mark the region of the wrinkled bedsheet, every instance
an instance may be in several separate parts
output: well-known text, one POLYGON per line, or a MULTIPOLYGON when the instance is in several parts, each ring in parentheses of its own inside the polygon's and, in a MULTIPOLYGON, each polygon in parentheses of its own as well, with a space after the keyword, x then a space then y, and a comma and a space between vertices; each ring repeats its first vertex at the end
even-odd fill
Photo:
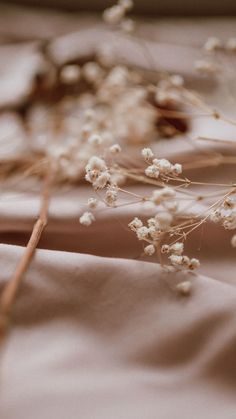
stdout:
MULTIPOLYGON (((236 304, 235 251, 230 248, 230 235, 211 223, 191 237, 187 251, 202 260, 202 267, 199 273, 165 273, 154 260, 140 261, 141 245, 127 228, 127 224, 140 210, 139 206, 99 212, 96 223, 92 229, 81 226, 78 220, 91 193, 85 186, 56 191, 50 206, 50 221, 22 286, 13 310, 12 327, 0 358, 0 419, 198 419, 236 419, 236 391, 236 304), (193 283, 193 292, 188 298, 176 294, 175 285, 189 278, 193 283)), ((16 103, 27 93, 36 67, 40 60, 34 49, 38 37, 48 34, 55 36, 54 49, 56 56, 62 59, 60 44, 67 43, 80 22, 84 30, 95 25, 91 20, 51 13, 43 17, 45 30, 41 31, 42 16, 26 11, 31 26, 22 24, 21 9, 5 7, 0 15, 1 56, 13 63, 10 74, 2 68, 5 89, 1 95, 0 105, 16 103), (4 43, 7 35, 14 40, 17 35, 25 41, 19 45, 4 43), (15 65, 15 59, 19 59, 20 84, 15 65), (17 32, 15 23, 17 18, 20 23, 17 32)), ((183 73, 194 83, 190 61, 199 55, 199 46, 204 38, 217 32, 226 37, 233 34, 235 20, 194 21, 190 19, 186 21, 162 21, 158 24, 145 25, 141 28, 153 47, 162 53, 163 65, 169 65, 169 70, 183 73), (165 56, 164 44, 168 50, 169 58, 165 56)), ((39 206, 38 194, 27 185, 21 190, 18 184, 9 190, 2 189, 0 206, 0 287, 8 281, 22 253, 37 215, 39 206)), ((2 153, 15 153, 22 149, 19 120, 8 110, 0 118, 1 137, 18 132, 18 140, 1 141, 2 153)), ((178 161, 199 151, 182 138, 170 142, 164 140, 154 145, 155 151, 178 161)), ((207 173, 211 181, 234 178, 233 168, 221 167, 187 173, 201 180, 207 173)), ((204 135, 232 136, 234 131, 220 124, 216 126, 196 120, 192 128, 204 135)), ((214 98, 214 86, 204 92, 214 98)), ((134 60, 141 60, 141 56, 134 56, 134 60)))

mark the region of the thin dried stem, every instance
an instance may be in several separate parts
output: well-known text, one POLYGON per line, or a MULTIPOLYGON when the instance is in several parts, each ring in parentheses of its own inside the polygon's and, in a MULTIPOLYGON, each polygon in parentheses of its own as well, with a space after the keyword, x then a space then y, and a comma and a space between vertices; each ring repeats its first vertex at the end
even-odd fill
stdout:
POLYGON ((0 298, 0 341, 4 340, 9 325, 10 315, 20 287, 22 283, 35 253, 37 246, 48 221, 48 213, 50 198, 54 177, 53 165, 49 162, 47 173, 46 171, 41 197, 41 206, 38 219, 35 223, 29 240, 24 252, 12 276, 6 284, 0 298))

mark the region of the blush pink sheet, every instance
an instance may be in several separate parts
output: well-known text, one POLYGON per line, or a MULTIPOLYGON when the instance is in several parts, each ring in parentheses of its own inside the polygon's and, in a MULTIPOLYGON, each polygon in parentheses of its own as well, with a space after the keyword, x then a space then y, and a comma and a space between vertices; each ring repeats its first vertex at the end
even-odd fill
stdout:
MULTIPOLYGON (((0 357, 0 419, 211 419, 235 419, 236 415, 236 327, 235 251, 230 246, 230 234, 210 223, 191 237, 187 250, 189 254, 200 258, 203 266, 197 274, 184 273, 167 274, 152 260, 140 260, 141 246, 126 226, 133 216, 140 213, 140 207, 100 211, 92 228, 85 228, 79 224, 79 218, 91 193, 85 186, 55 192, 50 207, 50 221, 21 289, 14 307, 11 330, 0 357), (180 297, 175 291, 175 285, 188 278, 194 284, 190 297, 180 297)), ((21 256, 38 212, 39 204, 37 189, 28 184, 1 190, 0 207, 0 288, 8 281, 21 256)), ((197 147, 180 137, 172 142, 162 141, 153 146, 156 152, 177 162, 190 157, 206 147, 203 143, 197 147)), ((2 155, 24 151, 21 128, 16 117, 10 113, 0 117, 1 133, 18 132, 18 142, 1 143, 2 155)), ((191 37, 193 27, 201 43, 204 32, 208 36, 211 28, 227 35, 230 27, 224 20, 206 24, 188 20, 183 24, 191 44, 198 45, 196 38, 191 37)), ((234 179, 234 169, 222 167, 189 172, 188 176, 201 180, 207 175, 210 181, 234 179)), ((48 32, 52 26, 56 35, 64 35, 77 24, 75 18, 53 17, 49 15, 46 26, 48 32)), ((233 133, 221 124, 213 126, 207 119, 204 124, 195 120, 192 130, 203 135, 219 135, 231 137, 233 133)), ((180 25, 161 21, 159 29, 159 37, 168 32, 168 42, 173 42, 175 32, 180 36, 180 25)), ((31 56, 33 46, 22 50, 22 62, 27 70, 25 87, 29 85, 37 57, 35 53, 27 68, 23 54, 31 56)), ((38 33, 36 16, 30 14, 31 28, 20 26, 21 37, 29 40, 38 33)), ((176 57, 176 68, 173 55, 169 64, 173 71, 181 71, 192 77, 190 63, 176 57)), ((15 36, 15 11, 8 14, 10 34, 15 36)), ((152 25, 142 29, 155 41, 157 37, 152 25)), ((212 85, 207 94, 209 98, 217 100, 212 85)), ((10 104, 13 90, 4 100, 10 104)), ((178 51, 185 57, 186 50, 181 47, 178 51)), ((21 99, 22 91, 17 90, 17 100, 21 99)), ((2 21, 6 13, 3 8, 2 21)), ((140 193, 144 190, 136 185, 140 193)))

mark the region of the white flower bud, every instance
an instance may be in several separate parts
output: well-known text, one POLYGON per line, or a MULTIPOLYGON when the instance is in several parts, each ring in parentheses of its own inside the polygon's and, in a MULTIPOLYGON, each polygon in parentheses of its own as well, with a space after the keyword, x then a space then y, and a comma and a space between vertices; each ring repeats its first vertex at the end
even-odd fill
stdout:
POLYGON ((110 179, 110 174, 106 171, 105 171, 101 173, 93 183, 93 187, 96 189, 102 189, 106 186, 110 179))
POLYGON ((80 75, 80 69, 78 65, 67 65, 63 67, 60 73, 60 80, 63 82, 61 83, 69 84, 73 84, 79 81, 80 75))
POLYGON ((143 226, 141 227, 136 230, 137 238, 140 240, 142 240, 148 237, 149 231, 149 229, 147 227, 143 226))
POLYGON ((147 177, 154 178, 156 178, 156 180, 159 176, 159 172, 158 168, 154 165, 152 165, 148 166, 145 170, 145 173, 147 177))
POLYGON ((137 229, 143 226, 143 224, 141 220, 139 218, 135 217, 128 225, 131 230, 135 232, 136 232, 137 229))
POLYGON ((222 48, 222 42, 216 37, 209 37, 205 43, 204 47, 205 51, 207 51, 209 52, 218 50, 222 48))
POLYGON ((110 153, 113 154, 117 154, 121 152, 121 148, 119 144, 116 144, 112 145, 109 149, 110 153))
POLYGON ((173 246, 172 244, 170 248, 171 252, 177 255, 182 255, 184 248, 184 247, 183 243, 179 242, 174 243, 173 246))
POLYGON ((115 5, 111 7, 106 9, 105 10, 103 14, 103 18, 106 23, 113 25, 120 23, 124 15, 125 11, 124 7, 123 7, 120 5, 115 5))
POLYGON ((198 268, 200 267, 200 263, 198 259, 194 258, 193 257, 190 261, 189 265, 189 269, 193 270, 198 268))
POLYGON ((155 246, 151 244, 149 245, 147 245, 144 249, 144 253, 149 256, 152 256, 155 252, 155 246))
POLYGON ((96 147, 102 145, 103 141, 103 139, 100 135, 96 134, 92 134, 88 139, 88 143, 91 145, 96 147))
POLYGON ((186 296, 190 294, 192 286, 190 281, 184 281, 180 283, 176 286, 176 290, 182 295, 186 296))
POLYGON ((142 148, 141 154, 144 158, 145 160, 149 160, 154 156, 153 151, 149 148, 144 148, 143 150, 142 148))
POLYGON ((88 207, 92 209, 96 208, 98 203, 97 199, 93 198, 89 198, 87 203, 88 207))
POLYGON ((80 224, 81 224, 85 226, 90 226, 95 219, 92 213, 90 212, 85 212, 85 213, 81 215, 80 220, 79 218, 80 224))

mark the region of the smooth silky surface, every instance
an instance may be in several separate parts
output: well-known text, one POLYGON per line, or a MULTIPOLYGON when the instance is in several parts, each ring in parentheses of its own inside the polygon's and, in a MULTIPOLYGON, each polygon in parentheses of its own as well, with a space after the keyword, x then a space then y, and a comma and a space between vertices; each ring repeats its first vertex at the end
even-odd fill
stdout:
MULTIPOLYGON (((171 274, 163 271, 155 261, 141 260, 142 246, 126 226, 134 215, 140 214, 142 207, 124 207, 114 210, 98 210, 96 223, 89 229, 80 225, 79 218, 92 191, 84 186, 70 187, 55 192, 50 207, 50 221, 22 286, 13 311, 12 326, 0 358, 0 419, 200 419, 234 419, 236 414, 235 390, 236 386, 236 305, 235 252, 230 246, 230 234, 210 222, 190 237, 187 253, 202 260, 202 268, 198 274, 188 273, 171 274), (175 290, 176 283, 189 279, 193 284, 190 297, 180 297, 175 290)), ((20 259, 39 209, 38 186, 13 181, 10 189, 1 189, 0 209, 0 287, 6 284, 20 259)), ((27 92, 39 58, 34 49, 35 34, 38 25, 24 26, 20 24, 21 37, 31 41, 19 47, 20 71, 24 81, 20 86, 15 78, 17 89, 11 89, 11 83, 5 74, 7 86, 1 104, 18 103, 27 92)), ((154 148, 158 156, 171 158, 175 161, 190 161, 194 153, 207 152, 205 144, 194 145, 182 138, 157 143, 154 148)), ((21 126, 16 116, 9 112, 0 117, 1 138, 17 132, 17 141, 13 139, 1 143, 2 156, 25 151, 21 126)), ((209 181, 232 181, 234 174, 233 168, 219 167, 188 171, 187 176, 202 181, 207 174, 209 181)), ((163 57, 164 64, 169 62, 173 72, 180 71, 197 83, 191 73, 190 61, 185 62, 184 57, 191 48, 177 47, 177 56, 172 46, 172 58, 163 57)), ((205 135, 229 137, 235 132, 220 124, 195 119, 192 130, 205 135)), ((45 23, 47 33, 53 20, 56 35, 64 35, 75 20, 56 16, 56 20, 49 16, 45 23)), ((68 37, 54 41, 54 55, 64 62, 63 50, 60 46, 61 41, 67 45, 68 37)), ((196 23, 193 30, 201 37, 210 30, 207 25, 197 28, 196 23)), ((14 63, 15 51, 12 46, 2 47, 14 63)), ((14 34, 14 13, 8 15, 10 34, 14 34)), ((193 42, 192 27, 185 23, 185 29, 189 36, 189 43, 193 42)), ((218 100, 212 85, 206 92, 210 98, 218 100)), ((180 28, 166 23, 166 28, 172 28, 172 40, 180 28)), ((133 159, 138 156, 137 151, 127 149, 133 159)), ((194 211, 205 211, 203 204, 194 207, 194 211)), ((165 33, 165 23, 161 22, 160 34, 165 33)), ((135 186, 135 190, 142 194, 143 187, 135 186)), ((213 20, 211 28, 218 28, 213 20)), ((136 54, 128 59, 136 61, 136 54)), ((192 57, 200 53, 193 50, 192 57)))

